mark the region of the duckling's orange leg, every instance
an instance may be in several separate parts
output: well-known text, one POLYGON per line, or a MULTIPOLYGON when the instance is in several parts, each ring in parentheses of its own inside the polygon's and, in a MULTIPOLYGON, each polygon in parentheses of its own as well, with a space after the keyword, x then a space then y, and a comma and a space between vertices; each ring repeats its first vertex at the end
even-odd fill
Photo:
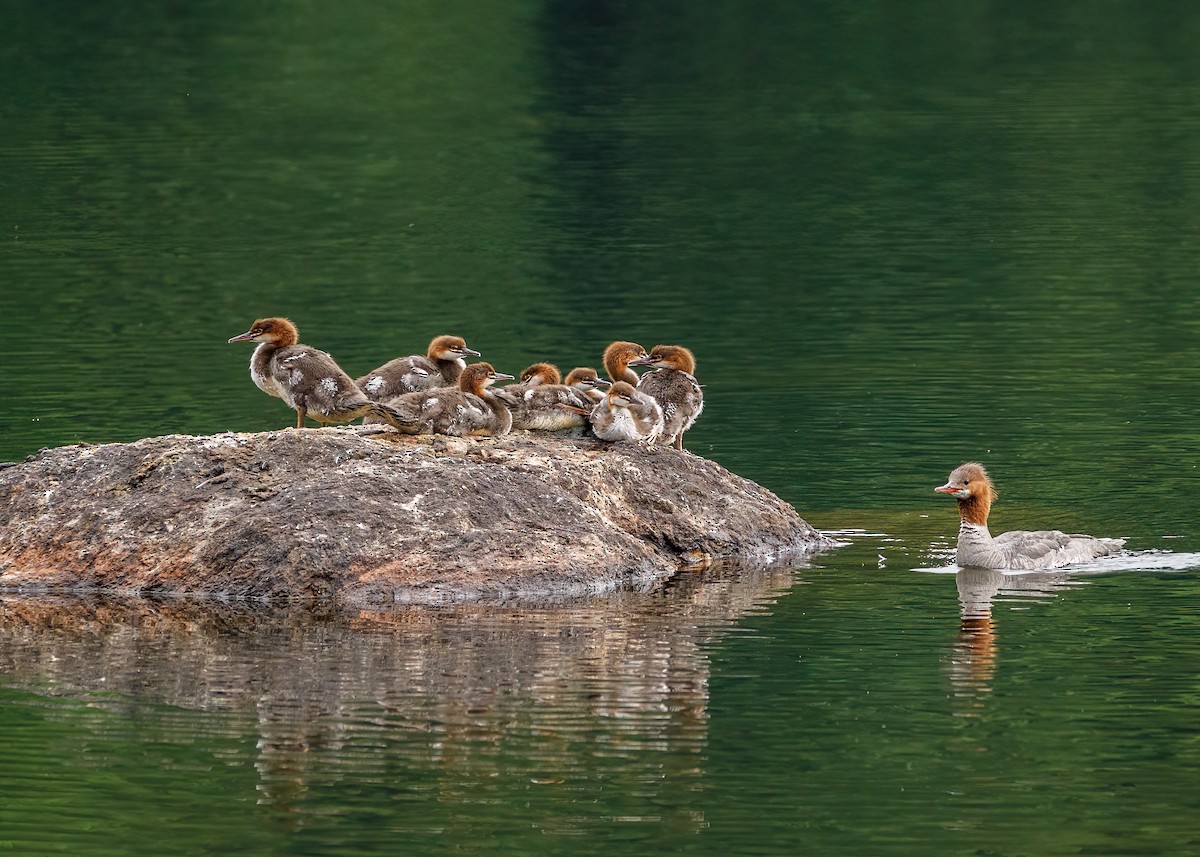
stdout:
POLYGON ((675 441, 674 446, 677 450, 682 450, 683 448, 682 440, 683 434, 681 431, 676 437, 675 441))
POLYGON ((297 418, 297 428, 304 428, 304 422, 306 414, 306 409, 302 407, 296 408, 297 418))

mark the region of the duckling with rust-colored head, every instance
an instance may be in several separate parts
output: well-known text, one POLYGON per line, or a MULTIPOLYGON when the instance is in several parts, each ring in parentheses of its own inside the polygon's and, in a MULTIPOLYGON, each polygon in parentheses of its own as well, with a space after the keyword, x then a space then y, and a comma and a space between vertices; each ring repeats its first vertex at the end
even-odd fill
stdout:
POLYGON ((601 439, 611 441, 638 441, 653 445, 661 436, 663 431, 663 418, 661 408, 653 397, 645 394, 627 382, 615 382, 609 389, 605 399, 592 410, 589 418, 594 434, 601 439))
POLYGON ((510 410, 513 420, 512 428, 542 431, 557 431, 583 427, 587 424, 586 415, 591 410, 593 403, 573 387, 561 383, 561 375, 557 367, 548 363, 534 363, 521 374, 521 383, 511 385, 496 391, 496 396, 510 410))
POLYGON ((487 387, 499 380, 513 379, 512 375, 498 372, 487 362, 468 365, 459 376, 457 386, 413 392, 390 399, 385 403, 400 420, 399 429, 408 434, 445 434, 455 436, 485 434, 500 436, 508 433, 512 426, 512 415, 487 387))
POLYGON ((631 359, 629 366, 651 366, 654 370, 643 375, 638 385, 639 390, 654 397, 662 408, 664 420, 663 442, 674 445, 678 449, 682 449, 683 434, 693 425, 703 410, 704 404, 702 390, 695 377, 695 360, 691 351, 681 346, 667 345, 655 345, 646 357, 631 359))
POLYGON ((328 353, 300 344, 297 328, 290 320, 280 317, 257 319, 247 332, 228 339, 229 343, 251 341, 259 343, 250 359, 250 372, 253 382, 264 392, 285 401, 297 413, 297 428, 303 428, 305 418, 310 417, 323 424, 347 422, 362 416, 373 416, 395 425, 395 415, 388 409, 370 401, 328 353))
POLYGON ((631 361, 647 357, 647 353, 644 348, 636 343, 624 341, 617 341, 610 344, 605 350, 602 358, 605 370, 613 383, 624 381, 636 387, 640 381, 638 375, 629 368, 631 361))
POLYGON ((430 342, 426 355, 413 355, 396 358, 357 379, 356 383, 371 400, 383 401, 396 396, 418 391, 456 385, 461 374, 466 365, 465 356, 479 357, 480 353, 467 347, 465 340, 459 336, 439 335, 430 342))
POLYGON ((600 378, 596 370, 590 367, 576 367, 569 372, 563 384, 572 387, 589 400, 593 405, 597 404, 605 398, 605 389, 611 385, 611 381, 600 378))

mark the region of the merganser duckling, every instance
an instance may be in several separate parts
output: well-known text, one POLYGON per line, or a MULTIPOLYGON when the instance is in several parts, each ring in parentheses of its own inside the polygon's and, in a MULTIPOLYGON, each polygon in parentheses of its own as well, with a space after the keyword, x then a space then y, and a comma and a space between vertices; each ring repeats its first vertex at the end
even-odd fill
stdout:
POLYGON ((230 343, 252 341, 259 343, 250 360, 250 373, 255 384, 265 393, 282 399, 297 413, 297 428, 303 428, 306 415, 323 424, 347 422, 362 416, 372 416, 395 425, 396 418, 390 409, 369 400, 328 353, 300 344, 296 325, 286 318, 271 317, 256 320, 248 331, 228 339, 230 343))
POLYGON ((703 392, 695 377, 695 359, 691 351, 681 346, 665 345, 655 345, 647 356, 629 361, 629 366, 652 366, 654 370, 643 375, 638 385, 639 390, 653 396, 662 407, 664 419, 663 442, 682 450, 682 435, 692 426, 704 409, 703 392))
POLYGON ((662 410, 654 398, 643 393, 627 382, 619 381, 611 385, 604 400, 593 409, 589 417, 594 433, 601 439, 611 441, 641 441, 652 445, 661 437, 663 430, 662 410))
POLYGON ((586 416, 591 410, 594 403, 573 387, 562 384, 560 371, 553 364, 537 363, 527 368, 521 375, 521 383, 510 385, 495 392, 496 397, 507 406, 512 414, 512 428, 540 431, 557 431, 584 427, 587 423, 586 416))
POLYGON ((608 380, 600 378, 595 369, 590 367, 576 367, 569 372, 564 382, 568 386, 572 387, 591 401, 593 405, 602 401, 606 397, 605 389, 612 383, 608 380))
POLYGON ((561 384, 561 372, 554 364, 539 362, 530 365, 522 372, 516 382, 493 391, 494 395, 511 408, 518 406, 525 392, 531 387, 543 384, 561 384))
POLYGON ((621 341, 617 341, 610 344, 605 350, 603 356, 603 365, 613 384, 620 381, 626 382, 636 387, 639 382, 639 376, 628 367, 631 361, 648 356, 644 348, 636 343, 621 341))
POLYGON ((526 386, 532 386, 550 384, 560 384, 562 380, 561 372, 553 363, 539 362, 531 365, 524 370, 519 377, 519 384, 526 386))
POLYGON ((421 390, 455 386, 466 364, 465 356, 479 357, 480 353, 467 347, 464 338, 448 335, 436 336, 430 343, 425 356, 412 355, 395 359, 357 379, 356 383, 371 400, 384 401, 393 397, 421 390))
POLYGON ((991 505, 997 495, 988 474, 981 464, 968 462, 952 471, 945 485, 935 488, 936 492, 952 495, 957 499, 961 520, 957 544, 957 565, 995 569, 1034 569, 1055 568, 1118 553, 1125 539, 1098 538, 1079 534, 1068 534, 1058 531, 1010 531, 993 538, 988 531, 987 520, 991 505))
POLYGON ((419 391, 392 398, 386 402, 399 420, 395 425, 403 432, 411 434, 429 434, 433 433, 461 436, 475 434, 506 435, 512 427, 512 414, 487 388, 497 380, 511 380, 514 376, 498 372, 487 362, 470 364, 461 373, 456 387, 419 391))

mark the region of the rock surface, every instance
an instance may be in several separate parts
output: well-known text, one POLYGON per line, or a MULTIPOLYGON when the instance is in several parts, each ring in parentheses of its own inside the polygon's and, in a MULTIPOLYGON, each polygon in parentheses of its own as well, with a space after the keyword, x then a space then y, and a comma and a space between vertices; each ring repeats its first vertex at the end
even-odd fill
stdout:
POLYGON ((658 583, 686 566, 722 556, 762 562, 833 546, 774 494, 699 456, 666 448, 607 443, 568 434, 517 433, 498 439, 415 437, 364 427, 348 429, 291 429, 270 433, 155 437, 129 444, 81 445, 42 451, 23 463, 0 470, 0 588, 174 593, 226 597, 306 598, 364 605, 488 598, 567 596, 658 583))

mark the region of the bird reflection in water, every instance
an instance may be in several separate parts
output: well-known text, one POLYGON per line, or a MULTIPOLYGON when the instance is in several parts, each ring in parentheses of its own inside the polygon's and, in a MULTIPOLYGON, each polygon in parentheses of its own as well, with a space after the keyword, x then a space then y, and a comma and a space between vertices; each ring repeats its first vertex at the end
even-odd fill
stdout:
POLYGON ((993 602, 999 597, 1009 596, 1054 598, 1058 591, 1078 583, 1062 572, 1005 573, 999 570, 979 568, 962 568, 955 574, 960 608, 959 634, 951 653, 948 672, 956 697, 967 706, 958 713, 962 716, 975 716, 979 714, 992 690, 998 658, 998 636, 993 615, 993 602))
MULTIPOLYGON (((323 812, 331 781, 376 782, 410 793, 424 790, 452 802, 503 806, 507 795, 533 788, 551 797, 569 794, 571 808, 618 771, 622 781, 642 783, 641 802, 660 825, 691 834, 705 825, 691 810, 656 808, 659 795, 702 789, 709 714, 709 649, 729 628, 775 601, 795 584, 795 568, 734 568, 716 565, 681 574, 670 588, 621 593, 559 605, 454 604, 389 610, 265 611, 244 606, 95 598, 0 598, 0 665, 11 683, 36 688, 38 693, 122 700, 152 720, 165 704, 190 712, 221 712, 218 718, 175 717, 171 722, 199 723, 255 748, 245 762, 257 769, 256 798, 299 826, 307 814, 323 812)), ((538 822, 546 832, 575 832, 587 825, 573 812, 546 816, 538 822)), ((431 835, 434 819, 413 816, 411 828, 431 835)))

